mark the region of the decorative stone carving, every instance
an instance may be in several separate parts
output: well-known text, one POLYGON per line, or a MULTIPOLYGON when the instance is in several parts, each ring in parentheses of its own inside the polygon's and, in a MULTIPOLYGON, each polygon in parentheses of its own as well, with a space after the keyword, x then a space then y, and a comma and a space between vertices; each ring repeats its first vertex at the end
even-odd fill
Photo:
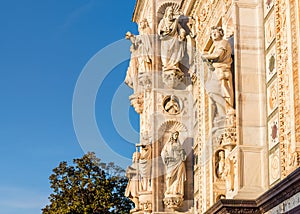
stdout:
POLYGON ((150 201, 146 201, 146 202, 141 203, 142 210, 144 211, 144 214, 147 214, 150 213, 148 214, 152 213, 152 203, 150 201))
POLYGON ((184 75, 182 71, 180 70, 168 70, 163 72, 163 81, 168 88, 175 88, 182 82, 184 75))
POLYGON ((139 193, 138 195, 139 189, 139 181, 137 168, 138 168, 137 164, 140 154, 137 152, 135 152, 134 154, 133 152, 132 163, 133 161, 132 165, 127 168, 126 172, 126 176, 128 179, 129 180, 125 191, 125 196, 127 197, 134 202, 135 208, 130 212, 134 212, 139 210, 139 193))
POLYGON ((268 87, 267 92, 267 105, 268 115, 270 115, 278 106, 278 89, 277 80, 273 81, 275 82, 272 82, 270 86, 268 87))
POLYGON ((237 141, 236 132, 236 128, 228 128, 224 129, 223 133, 218 137, 218 141, 221 146, 225 149, 228 149, 230 152, 236 145, 236 139, 237 141))
POLYGON ((163 201, 164 201, 164 203, 167 207, 168 208, 174 210, 181 206, 182 206, 183 198, 182 196, 178 195, 169 195, 165 197, 163 201))
POLYGON ((275 38, 275 21, 274 14, 272 14, 268 19, 266 22, 265 29, 265 47, 268 48, 269 46, 275 38))
POLYGON ((266 16, 273 6, 274 4, 274 0, 264 0, 264 12, 265 16, 266 16))
POLYGON ((275 151, 270 154, 269 159, 269 181, 270 185, 271 185, 280 178, 280 150, 277 148, 275 151))
POLYGON ((201 57, 203 61, 207 63, 210 69, 210 73, 205 85, 206 90, 215 105, 218 116, 222 117, 226 115, 226 110, 233 109, 234 97, 232 80, 231 65, 232 61, 231 54, 232 50, 229 42, 223 39, 224 33, 222 27, 211 27, 211 36, 214 41, 215 48, 213 53, 203 53, 201 57))
POLYGON ((160 125, 159 132, 159 137, 161 137, 167 133, 165 132, 173 132, 178 130, 181 131, 187 131, 187 129, 183 124, 178 121, 174 120, 167 120, 169 121, 166 121, 162 124, 160 125))
POLYGON ((151 91, 152 84, 151 77, 148 73, 142 73, 144 74, 139 74, 138 81, 140 86, 144 87, 142 88, 145 89, 147 91, 151 91))
POLYGON ((129 97, 129 98, 131 102, 131 104, 134 108, 137 113, 140 114, 143 112, 144 106, 144 94, 142 93, 138 94, 134 94, 129 97))
POLYGON ((277 64, 276 61, 276 51, 275 46, 276 45, 272 46, 270 50, 266 56, 266 80, 267 82, 271 80, 271 79, 276 73, 277 66, 275 65, 277 64))
POLYGON ((181 109, 178 97, 174 96, 176 95, 170 95, 172 96, 167 96, 164 100, 163 106, 165 111, 169 114, 175 115, 180 113, 181 111, 181 109))
POLYGON ((226 116, 226 120, 224 124, 222 124, 222 127, 218 128, 218 132, 216 132, 215 136, 217 139, 218 144, 223 148, 229 151, 230 152, 236 145, 237 140, 236 127, 236 119, 235 110, 231 109, 233 110, 227 112, 229 113, 226 116))
POLYGON ((276 145, 279 143, 279 129, 278 114, 277 114, 273 117, 272 117, 268 123, 268 137, 269 149, 271 149, 276 145))
POLYGON ((222 175, 223 179, 225 179, 226 183, 226 188, 227 192, 233 191, 234 190, 235 174, 235 165, 236 160, 235 156, 231 157, 227 157, 225 162, 225 166, 224 173, 222 175))

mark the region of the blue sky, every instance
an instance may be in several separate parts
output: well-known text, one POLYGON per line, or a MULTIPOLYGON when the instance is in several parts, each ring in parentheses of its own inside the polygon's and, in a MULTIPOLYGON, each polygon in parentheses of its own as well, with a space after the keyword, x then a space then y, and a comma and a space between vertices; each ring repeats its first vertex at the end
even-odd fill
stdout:
MULTIPOLYGON (((108 45, 124 38, 125 34, 128 30, 136 34, 137 29, 136 24, 131 21, 135 0, 117 0, 113 1, 93 0, 13 0, 7 1, 1 0, 0 15, 0 95, 1 101, 0 110, 0 140, 1 144, 0 179, 0 213, 7 214, 30 214, 41 213, 40 209, 48 202, 47 198, 51 192, 48 179, 52 169, 58 165, 60 161, 70 161, 74 158, 81 157, 84 153, 83 144, 89 144, 89 134, 85 142, 79 142, 74 130, 72 115, 72 104, 74 91, 77 82, 87 63, 97 59, 92 57, 108 45)), ((128 139, 118 132, 112 120, 112 115, 117 115, 121 122, 128 120, 135 130, 138 130, 138 117, 129 106, 128 95, 131 91, 122 84, 128 64, 128 60, 117 63, 116 67, 109 72, 99 86, 96 96, 95 106, 96 124, 105 142, 116 155, 129 158, 134 149, 132 139, 128 139), (111 107, 114 99, 115 107, 111 107)), ((130 44, 126 43, 129 48, 122 51, 129 51, 130 44)), ((114 59, 113 53, 110 60, 114 59)), ((121 124, 119 128, 125 127, 121 124)), ((133 132, 132 136, 137 137, 133 132)))

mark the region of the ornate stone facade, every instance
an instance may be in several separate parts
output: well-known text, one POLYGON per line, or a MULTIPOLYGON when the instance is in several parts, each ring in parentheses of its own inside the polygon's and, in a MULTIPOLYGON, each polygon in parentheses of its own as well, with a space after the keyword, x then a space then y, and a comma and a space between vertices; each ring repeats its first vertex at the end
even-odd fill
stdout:
POLYGON ((139 24, 139 35, 125 35, 132 43, 132 55, 125 82, 135 90, 130 97, 131 103, 140 117, 140 140, 137 144, 135 164, 128 168, 128 175, 132 183, 137 184, 134 194, 128 196, 137 204, 132 213, 226 213, 275 213, 283 207, 291 206, 288 211, 297 212, 299 205, 299 188, 294 189, 292 194, 286 194, 281 201, 275 198, 280 196, 274 192, 274 188, 290 188, 288 178, 295 176, 300 163, 300 94, 299 85, 300 9, 299 2, 295 0, 242 0, 137 0, 133 21, 139 24), (141 158, 146 147, 151 155, 141 158), (145 180, 145 173, 139 169, 150 169, 145 180), (173 137, 174 133, 178 133, 177 139, 173 137))

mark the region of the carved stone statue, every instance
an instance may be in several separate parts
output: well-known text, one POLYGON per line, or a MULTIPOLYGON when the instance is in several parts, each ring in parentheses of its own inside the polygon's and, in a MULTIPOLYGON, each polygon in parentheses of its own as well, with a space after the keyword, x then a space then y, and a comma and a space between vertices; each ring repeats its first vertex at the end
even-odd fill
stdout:
POLYGON ((132 165, 127 168, 126 172, 126 176, 128 179, 129 180, 125 191, 125 196, 127 197, 134 202, 135 206, 135 208, 131 211, 135 211, 139 210, 139 194, 138 196, 139 188, 139 178, 137 170, 137 162, 140 157, 140 153, 138 152, 134 152, 132 159, 132 165))
POLYGON ((174 88, 178 86, 182 82, 184 75, 182 71, 179 66, 180 63, 184 57, 186 52, 186 32, 179 22, 179 14, 172 6, 168 6, 165 10, 163 18, 160 21, 158 27, 158 33, 160 37, 161 43, 161 55, 162 65, 163 75, 162 73, 163 83, 170 88, 174 88))
POLYGON ((222 27, 211 27, 211 38, 213 39, 215 47, 213 53, 209 54, 210 53, 203 53, 201 57, 203 61, 207 62, 211 70, 212 70, 210 78, 206 83, 206 89, 209 95, 214 102, 216 106, 218 115, 223 117, 226 113, 226 109, 233 109, 234 98, 232 78, 231 67, 232 60, 231 55, 232 52, 230 44, 228 41, 223 39, 224 33, 222 27))
POLYGON ((140 153, 139 166, 139 172, 141 177, 140 184, 140 190, 143 191, 151 191, 151 170, 152 166, 151 161, 151 145, 141 145, 140 153))
POLYGON ((224 150, 220 150, 217 154, 216 161, 216 174, 217 178, 221 179, 223 180, 224 178, 223 173, 224 175, 225 169, 225 154, 224 150))
POLYGON ((165 111, 166 111, 170 114, 176 114, 180 113, 180 108, 177 98, 176 100, 176 96, 172 95, 168 101, 166 102, 164 107, 165 111))
POLYGON ((178 140, 179 135, 179 131, 174 131, 171 135, 169 139, 164 146, 161 153, 161 156, 166 168, 166 189, 165 196, 170 195, 176 195, 183 196, 184 194, 184 183, 186 179, 186 171, 185 166, 186 154, 182 146, 178 140))
POLYGON ((184 56, 186 47, 184 41, 186 37, 186 32, 179 23, 179 16, 174 14, 174 10, 172 6, 166 7, 166 9, 163 17, 158 26, 158 34, 160 35, 161 43, 161 56, 163 67, 163 71, 170 70, 180 70, 178 65, 181 60, 184 56))
POLYGON ((136 57, 138 61, 138 73, 143 73, 147 72, 151 70, 152 56, 151 57, 152 46, 150 36, 151 30, 148 23, 146 19, 144 19, 140 22, 139 27, 139 35, 133 35, 132 33, 128 32, 126 34, 125 38, 130 40, 132 44, 131 49, 133 49, 132 54, 133 52, 133 57, 136 57))

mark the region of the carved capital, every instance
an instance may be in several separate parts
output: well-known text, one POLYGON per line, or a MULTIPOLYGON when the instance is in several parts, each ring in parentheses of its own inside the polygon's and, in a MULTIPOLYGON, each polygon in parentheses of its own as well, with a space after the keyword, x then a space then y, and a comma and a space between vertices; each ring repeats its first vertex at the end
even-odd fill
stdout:
POLYGON ((166 195, 163 201, 164 201, 164 203, 167 207, 167 208, 171 209, 175 209, 174 210, 178 208, 182 205, 183 199, 183 195, 166 195))

